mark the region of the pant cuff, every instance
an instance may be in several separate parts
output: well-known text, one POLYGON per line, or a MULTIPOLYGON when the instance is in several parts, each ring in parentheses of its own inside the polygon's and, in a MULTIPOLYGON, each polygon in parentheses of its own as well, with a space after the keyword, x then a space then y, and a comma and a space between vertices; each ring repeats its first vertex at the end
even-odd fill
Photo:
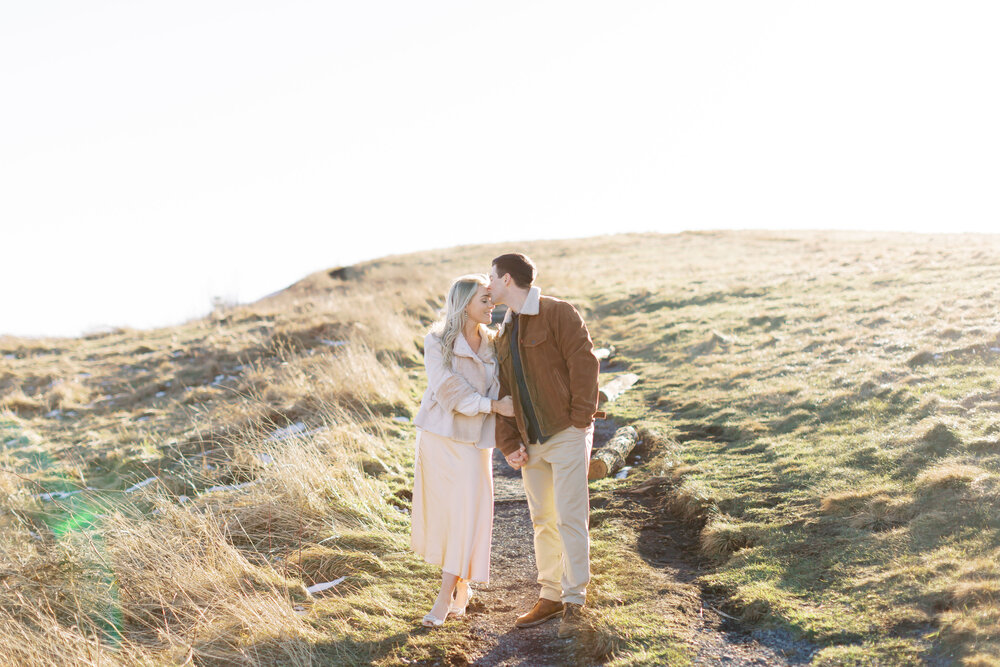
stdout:
POLYGON ((540 593, 539 597, 550 601, 557 602, 561 602, 561 596, 559 591, 554 591, 548 590, 543 588, 540 593))
POLYGON ((561 598, 563 603, 572 604, 585 605, 585 595, 565 595, 561 598))

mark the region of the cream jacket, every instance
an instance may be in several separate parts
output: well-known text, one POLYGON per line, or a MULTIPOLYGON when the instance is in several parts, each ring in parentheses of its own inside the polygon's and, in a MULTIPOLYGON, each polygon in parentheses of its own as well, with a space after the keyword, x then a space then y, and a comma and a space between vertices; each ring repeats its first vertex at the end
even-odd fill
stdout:
POLYGON ((473 443, 477 448, 486 449, 495 447, 495 415, 491 409, 491 401, 498 398, 499 386, 497 367, 489 340, 491 334, 484 325, 479 325, 483 342, 477 354, 462 335, 457 336, 453 350, 452 368, 445 367, 442 356, 442 343, 434 333, 428 333, 424 340, 424 357, 428 384, 414 423, 419 428, 460 442, 473 443))

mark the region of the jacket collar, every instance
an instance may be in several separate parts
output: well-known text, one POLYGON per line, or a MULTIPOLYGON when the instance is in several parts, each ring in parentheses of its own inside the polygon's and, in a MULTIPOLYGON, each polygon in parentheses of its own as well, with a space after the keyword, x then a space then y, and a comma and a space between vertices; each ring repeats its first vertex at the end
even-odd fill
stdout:
MULTIPOLYGON (((533 286, 529 290, 528 294, 519 313, 530 316, 539 314, 539 308, 541 292, 537 286, 533 286)), ((511 321, 513 313, 512 309, 508 307, 503 323, 505 325, 511 321)))
MULTIPOLYGON (((455 340, 453 351, 454 355, 468 357, 482 361, 477 352, 473 350, 463 334, 459 333, 455 340)), ((489 336, 489 331, 485 325, 479 323, 478 327, 482 340, 487 340, 489 336)))

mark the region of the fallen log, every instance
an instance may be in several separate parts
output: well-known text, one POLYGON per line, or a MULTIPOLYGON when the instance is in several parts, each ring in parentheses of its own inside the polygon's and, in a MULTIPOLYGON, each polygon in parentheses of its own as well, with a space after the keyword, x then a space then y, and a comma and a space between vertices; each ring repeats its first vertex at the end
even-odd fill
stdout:
POLYGON ((624 465, 626 458, 638 441, 638 434, 635 428, 631 426, 625 426, 618 429, 610 440, 600 449, 593 453, 589 466, 588 475, 588 480, 600 479, 612 474, 624 465))
POLYGON ((599 405, 614 400, 622 394, 639 380, 639 376, 631 373, 627 373, 618 376, 603 386, 599 388, 599 405))

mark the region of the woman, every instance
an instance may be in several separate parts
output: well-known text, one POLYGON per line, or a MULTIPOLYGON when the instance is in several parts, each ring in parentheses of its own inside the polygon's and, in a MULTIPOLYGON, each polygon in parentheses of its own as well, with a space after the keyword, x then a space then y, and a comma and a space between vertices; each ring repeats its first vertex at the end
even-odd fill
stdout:
POLYGON ((491 322, 493 306, 486 277, 476 274, 459 277, 448 291, 446 316, 424 339, 424 354, 428 385, 414 424, 418 427, 412 507, 411 547, 427 561, 442 567, 442 585, 434 605, 421 623, 427 627, 440 626, 448 614, 463 615, 470 596, 469 581, 488 583, 493 514, 493 492, 491 455, 495 442, 495 413, 513 416, 512 399, 496 400, 499 388, 497 368, 492 349, 493 334, 486 326, 491 322))

